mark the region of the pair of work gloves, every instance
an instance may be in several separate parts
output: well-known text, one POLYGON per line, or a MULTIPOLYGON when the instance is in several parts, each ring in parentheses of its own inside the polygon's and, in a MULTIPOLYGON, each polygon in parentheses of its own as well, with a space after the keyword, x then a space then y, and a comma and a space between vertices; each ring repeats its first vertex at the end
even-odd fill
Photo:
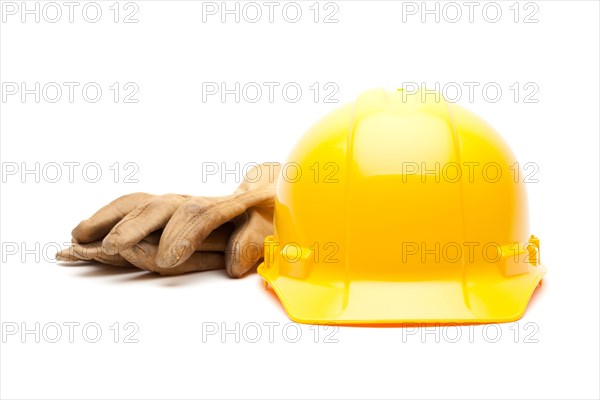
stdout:
POLYGON ((155 195, 144 193, 134 193, 120 197, 99 210, 90 218, 79 223, 72 232, 72 245, 56 254, 57 261, 71 262, 95 260, 105 264, 138 268, 164 275, 177 275, 194 271, 201 271, 225 268, 230 277, 240 277, 255 267, 263 256, 263 240, 273 232, 273 212, 276 180, 281 166, 277 163, 265 163, 253 167, 247 171, 242 182, 232 195, 220 197, 199 197, 173 194, 155 195))

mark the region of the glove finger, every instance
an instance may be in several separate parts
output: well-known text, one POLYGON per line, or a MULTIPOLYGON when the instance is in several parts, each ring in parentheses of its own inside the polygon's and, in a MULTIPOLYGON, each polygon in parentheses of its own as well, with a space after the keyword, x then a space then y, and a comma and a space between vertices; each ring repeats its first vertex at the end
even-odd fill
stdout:
MULTIPOLYGON (((225 252, 228 241, 234 228, 234 223, 227 222, 214 230, 209 235, 199 246, 198 251, 204 251, 225 252)), ((143 239, 145 241, 151 244, 158 245, 163 231, 164 230, 160 229, 151 233, 143 239)))
POLYGON ((110 254, 116 254, 136 244, 154 231, 164 227, 173 214, 181 204, 187 200, 187 196, 173 195, 165 195, 163 196, 157 196, 153 198, 131 211, 118 222, 104 239, 102 243, 102 248, 105 253, 110 254))
POLYGON ((62 249, 58 252, 56 253, 55 258, 57 261, 66 262, 70 262, 83 261, 83 260, 75 255, 71 247, 68 248, 62 249))
POLYGON ((58 261, 72 262, 81 261, 97 261, 106 264, 125 267, 130 267, 134 266, 119 254, 111 255, 104 253, 101 248, 101 242, 97 241, 89 244, 73 244, 70 248, 59 251, 55 256, 58 261))
POLYGON ((235 219, 236 227, 229 240, 225 254, 225 263, 227 272, 230 277, 235 278, 241 277, 255 267, 262 258, 264 253, 263 246, 264 240, 266 236, 273 234, 273 208, 252 208, 242 215, 235 219))
POLYGON ((147 201, 155 196, 147 193, 133 193, 118 198, 107 205, 103 207, 88 219, 82 221, 73 229, 72 234, 73 239, 79 243, 90 243, 101 239, 107 235, 117 222, 139 205, 147 201))
POLYGON ((166 268, 172 268, 187 260, 214 229, 244 212, 250 207, 263 203, 268 204, 273 202, 273 194, 271 189, 261 189, 252 192, 240 193, 229 196, 217 198, 193 198, 178 209, 166 226, 160 241, 156 262, 160 266, 166 268))
POLYGON ((158 250, 158 246, 144 240, 126 250, 121 253, 123 257, 140 268, 149 271, 158 273, 162 275, 178 275, 190 272, 220 269, 225 267, 225 258, 222 252, 205 251, 193 253, 185 262, 173 268, 163 268, 157 265, 155 261, 156 255, 158 250))

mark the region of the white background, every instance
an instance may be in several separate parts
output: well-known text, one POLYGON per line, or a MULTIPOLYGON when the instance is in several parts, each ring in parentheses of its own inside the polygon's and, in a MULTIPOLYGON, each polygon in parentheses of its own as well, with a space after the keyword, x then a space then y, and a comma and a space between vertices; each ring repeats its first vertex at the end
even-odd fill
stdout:
MULTIPOLYGON (((67 7, 58 2, 64 15, 57 23, 18 14, 3 13, 0 44, 0 81, 21 84, 79 82, 72 104, 66 91, 57 103, 18 94, 2 99, 0 120, 2 169, 78 161, 72 184, 65 166, 61 180, 51 183, 54 176, 4 175, 1 196, 1 320, 4 327, 34 328, 36 321, 53 338, 53 322, 62 326, 62 338, 55 344, 34 335, 2 335, 0 385, 2 398, 379 397, 430 398, 599 398, 598 149, 599 3, 542 1, 529 5, 498 2, 503 14, 495 24, 493 8, 484 19, 481 2, 469 22, 468 8, 459 2, 463 16, 456 24, 430 14, 424 23, 401 2, 340 1, 326 9, 321 2, 318 24, 313 21, 312 1, 300 3, 303 13, 299 23, 286 22, 278 6, 271 24, 262 1, 263 19, 256 23, 209 15, 203 23, 203 2, 136 1, 138 23, 124 23, 122 19, 134 9, 121 3, 117 24, 110 2, 99 2, 103 15, 96 24, 83 19, 81 2, 70 24, 67 7), (451 344, 457 329, 345 328, 333 331, 306 326, 292 325, 275 297, 263 289, 258 275, 231 281, 222 270, 170 278, 105 266, 63 266, 51 260, 57 243, 69 242, 71 228, 113 198, 136 190, 154 193, 229 194, 237 185, 234 177, 201 179, 202 163, 224 162, 283 161, 300 135, 317 119, 339 105, 323 102, 324 91, 315 103, 310 86, 316 82, 321 88, 329 82, 340 88, 333 98, 344 104, 372 86, 393 89, 407 82, 425 82, 429 88, 454 82, 465 88, 459 103, 483 116, 507 139, 521 163, 536 162, 538 183, 528 183, 531 231, 541 238, 542 260, 549 272, 523 318, 515 324, 460 329, 461 339, 451 344), (265 95, 257 103, 213 96, 202 102, 202 82, 250 83, 297 83, 304 90, 299 102, 286 101, 277 89, 273 103, 265 95), (115 104, 110 85, 137 84, 136 103, 123 103, 124 90, 115 104), (104 90, 99 102, 91 103, 81 97, 82 85, 96 81, 104 90), (88 322, 103 328, 99 342, 88 343, 80 330, 88 322), (480 87, 493 82, 504 90, 497 103, 483 97, 480 87), (201 337, 208 327, 235 329, 238 322, 241 335, 237 344, 235 334, 201 337), (85 163, 98 163, 103 175, 96 184, 81 172, 85 163), (137 343, 123 343, 127 321, 138 325, 137 343), (138 166, 134 183, 124 182, 128 161, 138 166), (527 82, 539 88, 531 103, 525 101, 527 82), (469 99, 465 82, 478 82, 474 100, 469 99), (67 322, 80 323, 70 344, 67 322), (335 9, 338 23, 323 23, 324 16, 335 9), (258 325, 263 330, 259 343, 250 343, 258 325), (267 325, 277 324, 271 344, 267 325), (114 322, 122 333, 114 344, 114 322), (524 18, 533 12, 537 22, 525 23, 524 18), (118 161, 120 172, 116 184, 113 166, 118 161), (515 102, 513 84, 522 88, 515 102), (303 336, 291 344, 297 328, 303 336)), ((455 10, 439 4, 441 14, 453 19, 455 10)))

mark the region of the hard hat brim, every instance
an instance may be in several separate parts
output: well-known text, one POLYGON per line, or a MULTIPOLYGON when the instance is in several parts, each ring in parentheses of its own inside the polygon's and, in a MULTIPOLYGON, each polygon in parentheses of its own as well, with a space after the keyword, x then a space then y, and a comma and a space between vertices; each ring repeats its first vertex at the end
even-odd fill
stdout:
POLYGON ((264 267, 264 263, 259 266, 258 271, 261 276, 273 289, 291 319, 297 323, 320 324, 356 325, 411 323, 497 323, 514 321, 522 318, 530 299, 546 271, 544 265, 531 266, 529 272, 509 277, 492 275, 465 276, 463 280, 437 281, 388 282, 376 281, 359 281, 331 283, 313 282, 309 279, 301 280, 276 274, 264 267))

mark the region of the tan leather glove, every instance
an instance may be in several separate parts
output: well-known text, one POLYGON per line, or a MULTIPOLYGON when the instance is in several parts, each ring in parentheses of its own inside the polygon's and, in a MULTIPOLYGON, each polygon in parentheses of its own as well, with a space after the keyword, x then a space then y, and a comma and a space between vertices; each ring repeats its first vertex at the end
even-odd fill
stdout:
POLYGON ((72 232, 74 244, 69 248, 57 253, 57 259, 63 261, 94 260, 113 265, 131 265, 165 275, 171 275, 225 267, 230 277, 240 277, 254 267, 262 257, 262 245, 264 237, 272 233, 273 205, 276 179, 280 168, 278 163, 265 163, 250 169, 237 190, 231 196, 215 197, 197 197, 171 194, 159 196, 142 193, 136 193, 119 198, 101 209, 89 219, 81 222, 72 232))

